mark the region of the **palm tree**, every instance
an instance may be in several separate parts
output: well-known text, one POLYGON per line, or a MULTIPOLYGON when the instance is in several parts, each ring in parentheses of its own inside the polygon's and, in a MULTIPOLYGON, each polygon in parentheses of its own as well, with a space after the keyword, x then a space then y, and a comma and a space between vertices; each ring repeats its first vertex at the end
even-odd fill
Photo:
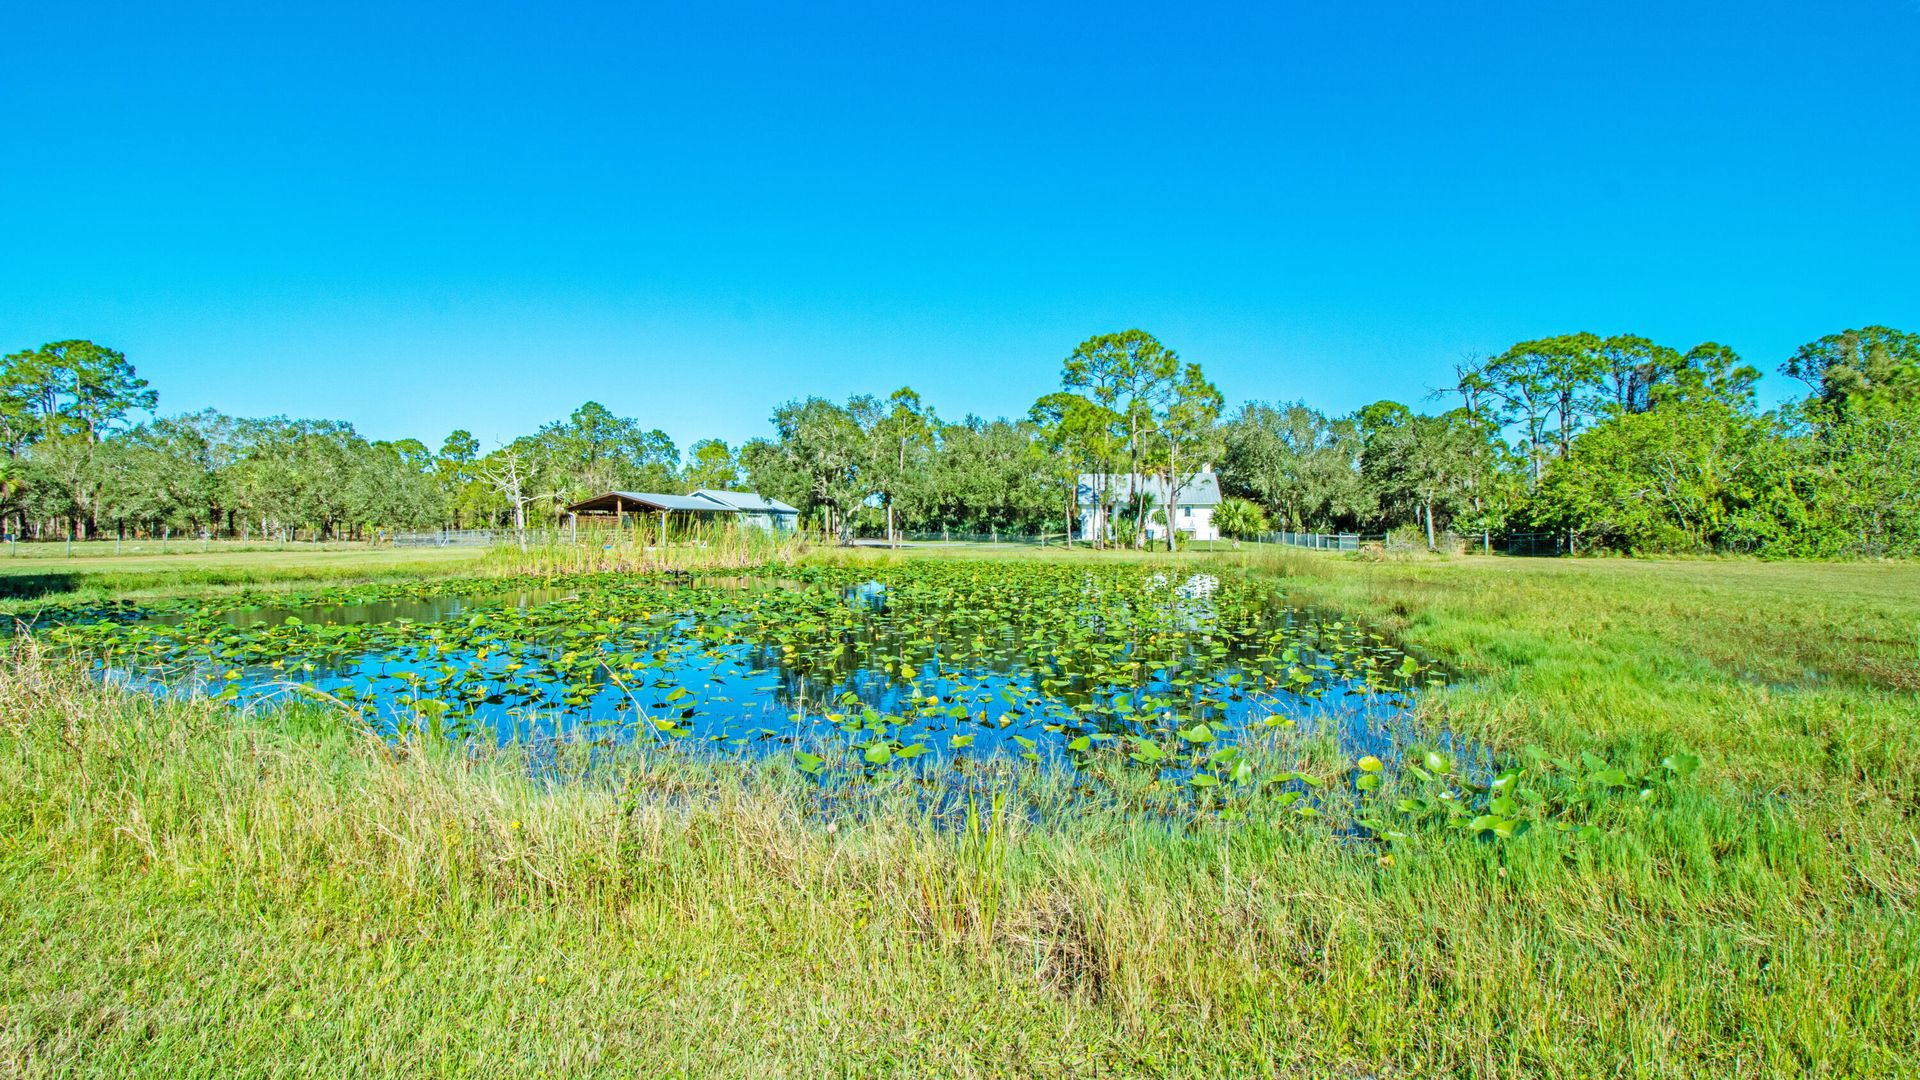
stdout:
POLYGON ((1226 498, 1216 507, 1213 517, 1214 523, 1220 533, 1232 539, 1237 549, 1241 539, 1258 535, 1267 529, 1265 513, 1257 504, 1243 498, 1226 498))

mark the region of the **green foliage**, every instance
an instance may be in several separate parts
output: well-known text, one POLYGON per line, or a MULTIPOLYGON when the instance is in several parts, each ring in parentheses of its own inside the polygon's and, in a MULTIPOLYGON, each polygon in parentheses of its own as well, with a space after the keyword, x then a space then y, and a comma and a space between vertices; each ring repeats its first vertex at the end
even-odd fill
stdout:
POLYGON ((1705 401, 1615 417, 1580 437, 1577 456, 1552 470, 1534 507, 1537 521, 1576 532, 1587 541, 1624 551, 1705 551, 1726 549, 1753 532, 1745 518, 1764 511, 1781 463, 1764 421, 1719 401, 1705 401))
POLYGON ((726 490, 736 489, 743 479, 740 463, 726 441, 718 439, 705 439, 694 443, 689 449, 682 481, 689 490, 709 489, 726 490))
POLYGON ((1461 409, 1438 416, 1414 414, 1395 403, 1382 403, 1362 411, 1362 474, 1374 492, 1375 501, 1389 520, 1404 520, 1409 516, 1426 527, 1428 547, 1435 545, 1435 517, 1437 510, 1455 511, 1473 489, 1475 480, 1485 472, 1488 446, 1485 432, 1461 409))
MULTIPOLYGON (((1275 728, 1286 783, 1236 782, 1237 761, 1211 763, 1177 798, 1211 810, 1170 824, 1011 772, 980 772, 975 796, 930 811, 911 762, 863 773, 860 801, 838 802, 818 778, 862 769, 842 755, 773 753, 751 765, 681 751, 686 741, 621 747, 590 738, 502 750, 366 739, 327 704, 238 711, 106 686, 22 652, 0 675, 0 904, 10 932, 0 936, 0 1057, 49 1073, 285 1073, 974 1075, 1017 1066, 1030 1074, 1382 1075, 1912 1076, 1920 1066, 1911 808, 1920 789, 1912 642, 1919 567, 1678 560, 1352 562, 1238 554, 1286 594, 1389 624, 1472 677, 1425 699, 1423 717, 1512 751, 1485 774, 1446 745, 1420 743, 1423 778, 1378 757, 1348 761, 1275 728), (1400 818, 1397 801, 1465 791, 1473 813, 1400 818), (1511 767, 1540 803, 1492 789, 1511 767), (1405 838, 1353 828, 1376 811, 1405 838)), ((1226 742, 1095 743, 1073 751, 1092 767, 1147 776, 1121 754, 1212 757, 1226 742)), ((1112 573, 1109 556, 1081 553, 1060 571, 1112 573)), ((894 562, 851 551, 837 559, 870 571, 894 562)), ((1002 563, 966 562, 950 572, 992 578, 1002 563)))
MULTIPOLYGON (((1102 489, 1103 478, 1111 472, 1113 458, 1122 442, 1118 413, 1085 395, 1065 390, 1043 396, 1028 413, 1035 426, 1041 446, 1052 460, 1052 467, 1046 470, 1047 478, 1061 486, 1066 519, 1070 521, 1077 516, 1081 474, 1093 477, 1093 484, 1088 493, 1095 505, 1097 521, 1108 521, 1109 495, 1102 489)), ((1100 528, 1092 538, 1096 544, 1105 544, 1105 530, 1100 528)))
POLYGON ((1300 402, 1277 405, 1248 402, 1222 428, 1224 455, 1220 471, 1221 483, 1229 492, 1256 500, 1272 514, 1279 527, 1297 531, 1315 527, 1346 524, 1369 515, 1371 504, 1354 464, 1362 456, 1352 424, 1333 420, 1300 402))
POLYGON ((1252 538, 1268 530, 1269 525, 1264 512, 1259 506, 1249 500, 1233 497, 1224 498, 1214 511, 1213 523, 1222 535, 1236 539, 1252 538))
MULTIPOLYGON (((1170 427, 1177 447, 1181 425, 1170 419, 1178 401, 1187 400, 1186 411, 1203 410, 1209 394, 1218 399, 1195 365, 1183 366, 1177 354, 1144 330, 1133 329, 1096 336, 1083 341, 1064 362, 1061 381, 1064 393, 1084 396, 1098 408, 1073 410, 1081 420, 1105 420, 1105 431, 1085 433, 1087 454, 1097 463, 1095 499, 1100 506, 1099 520, 1107 524, 1099 532, 1113 529, 1122 548, 1144 541, 1145 506, 1136 503, 1122 539, 1113 516, 1117 501, 1128 496, 1128 491, 1107 488, 1105 479, 1117 471, 1126 476, 1143 475, 1158 427, 1170 427)), ((1104 542, 1104 536, 1097 533, 1095 542, 1104 542)))
POLYGON ((1830 409, 1842 412, 1850 403, 1867 398, 1911 397, 1920 393, 1920 334, 1908 333, 1881 326, 1869 326, 1823 337, 1800 347, 1781 367, 1782 373, 1807 383, 1830 409))
POLYGON ((1882 378, 1879 392, 1856 394, 1843 409, 1822 402, 1766 416, 1753 411, 1753 372, 1721 346, 1706 345, 1691 350, 1667 380, 1654 386, 1646 410, 1614 413, 1578 438, 1570 458, 1555 465, 1533 505, 1534 520, 1622 552, 1743 551, 1791 555, 1920 554, 1920 397, 1897 393, 1897 380, 1882 378))
POLYGON ((1042 451, 1036 427, 1028 421, 986 420, 970 416, 964 420, 939 426, 937 449, 927 467, 926 483, 913 507, 916 528, 948 527, 961 532, 1036 532, 1061 526, 1056 495, 1060 460, 1042 451))
POLYGON ((464 528, 488 521, 495 509, 496 496, 479 463, 480 441, 465 429, 455 429, 444 441, 434 466, 438 486, 451 524, 456 528, 464 528))
POLYGON ((857 396, 844 407, 818 397, 785 403, 774 411, 773 422, 777 435, 776 449, 780 470, 805 482, 805 495, 799 504, 803 509, 824 508, 831 516, 833 531, 843 544, 854 538, 854 513, 880 488, 870 441, 881 414, 880 404, 871 396, 857 396))
POLYGON ((1223 494, 1252 501, 1280 528, 1390 534, 1440 547, 1448 530, 1491 543, 1501 531, 1547 529, 1575 550, 1741 552, 1778 556, 1920 555, 1920 487, 1915 415, 1920 397, 1920 335, 1869 325, 1804 344, 1780 369, 1815 390, 1815 397, 1764 413, 1755 404, 1756 371, 1725 346, 1709 341, 1683 351, 1635 334, 1572 333, 1530 340, 1454 369, 1455 407, 1428 413, 1388 400, 1333 418, 1300 403, 1247 403, 1222 422, 1223 397, 1199 367, 1140 329, 1087 338, 1062 363, 1060 390, 1040 397, 1022 419, 942 418, 910 388, 835 403, 814 396, 775 409, 772 435, 732 447, 717 438, 696 441, 684 458, 664 431, 593 402, 485 453, 469 431, 454 431, 435 454, 414 439, 369 442, 345 422, 281 417, 242 419, 208 412, 136 422, 156 399, 122 354, 84 340, 56 342, 0 359, 0 516, 11 534, 50 538, 183 533, 288 539, 368 538, 395 528, 555 525, 570 501, 614 489, 667 491, 746 487, 801 507, 803 522, 840 538, 919 532, 1051 534, 1134 549, 1171 510, 1135 493, 1176 491, 1214 461, 1223 494))
MULTIPOLYGON (((592 729, 601 737, 698 742, 727 753, 793 745, 827 758, 858 757, 855 779, 908 766, 942 745, 948 760, 914 765, 928 783, 965 783, 968 768, 1011 752, 1030 763, 1088 754, 1082 790, 1162 814, 1188 814, 1197 807, 1147 797, 1140 788, 1157 780, 1210 791, 1197 810, 1246 809, 1244 795, 1303 776, 1255 743, 1270 730, 1292 726, 1282 711, 1365 691, 1381 711, 1405 706, 1410 694, 1437 676, 1365 626, 1306 610, 1275 610, 1269 590, 1239 574, 1210 577, 1205 601, 1184 598, 1173 572, 1123 564, 1085 568, 1053 563, 1007 563, 985 576, 962 564, 918 562, 879 568, 765 566, 746 571, 776 588, 631 573, 383 584, 280 597, 263 616, 251 594, 155 603, 102 620, 87 606, 49 615, 48 645, 223 699, 248 701, 294 689, 338 703, 369 726, 480 736, 536 715, 558 732, 592 729), (339 614, 374 604, 401 605, 405 616, 377 622, 339 614), (884 605, 852 602, 871 579, 884 585, 884 605), (463 602, 457 618, 431 618, 429 603, 463 602), (771 689, 757 683, 769 655, 783 675, 771 689), (768 722, 771 707, 792 713, 787 723, 768 722), (489 600, 539 596, 531 607, 489 600)), ((840 769, 813 764, 806 771, 839 777, 840 769)))
POLYGON ((1458 775, 1449 756, 1433 749, 1411 755, 1392 788, 1382 787, 1379 759, 1365 758, 1356 763, 1351 780, 1363 803, 1358 817, 1374 836, 1396 846, 1460 835, 1499 841, 1519 840, 1535 828, 1547 829, 1580 843, 1595 843, 1636 815, 1644 817, 1658 808, 1671 806, 1702 759, 1683 751, 1668 755, 1654 768, 1633 774, 1588 751, 1571 760, 1528 745, 1517 763, 1504 767, 1483 784, 1458 775))
POLYGON ((1920 392, 1907 395, 1877 394, 1858 396, 1839 414, 1823 407, 1811 408, 1812 435, 1789 445, 1797 471, 1789 473, 1801 528, 1782 528, 1773 541, 1785 553, 1920 557, 1920 392))
POLYGON ((122 353, 85 340, 66 340, 9 355, 0 361, 0 438, 11 453, 32 442, 68 435, 82 436, 90 443, 97 443, 132 411, 150 411, 158 400, 122 353))
POLYGON ((557 504, 614 490, 667 491, 676 490, 679 454, 672 440, 658 429, 646 429, 638 420, 617 416, 598 402, 588 401, 563 420, 546 424, 531 438, 529 448, 535 465, 536 485, 550 493, 557 504))

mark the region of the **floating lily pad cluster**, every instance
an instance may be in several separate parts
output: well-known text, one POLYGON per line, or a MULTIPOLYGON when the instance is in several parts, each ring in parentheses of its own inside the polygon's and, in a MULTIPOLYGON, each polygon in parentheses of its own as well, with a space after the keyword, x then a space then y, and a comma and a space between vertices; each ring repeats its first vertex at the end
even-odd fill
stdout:
MULTIPOLYGON (((1634 773, 1587 751, 1576 756, 1558 756, 1529 745, 1511 762, 1483 784, 1458 774, 1449 755, 1428 749, 1404 762, 1397 778, 1399 790, 1384 798, 1363 799, 1356 822, 1374 837, 1392 844, 1407 842, 1420 832, 1462 834, 1484 839, 1513 840, 1541 827, 1586 843, 1599 840, 1606 832, 1598 822, 1627 809, 1648 807, 1671 798, 1672 790, 1700 768, 1701 758, 1684 752, 1667 755, 1653 768, 1634 773)), ((1352 777, 1355 790, 1368 797, 1382 791, 1383 762, 1368 755, 1357 762, 1352 777)))
POLYGON ((722 577, 675 574, 435 581, 69 610, 45 639, 91 658, 108 677, 235 701, 321 698, 359 722, 389 733, 596 746, 645 742, 692 750, 781 757, 822 782, 822 797, 836 799, 876 778, 905 779, 948 802, 1030 767, 1071 782, 1059 791, 1153 814, 1280 812, 1309 818, 1340 808, 1342 833, 1397 845, 1420 833, 1508 841, 1538 829, 1591 841, 1621 812, 1660 805, 1700 762, 1682 753, 1637 773, 1587 754, 1568 760, 1530 749, 1497 767, 1486 751, 1411 725, 1411 696, 1443 681, 1439 673, 1362 624, 1291 605, 1254 579, 1110 565, 920 562, 866 571, 834 567, 783 567, 722 577), (1334 756, 1309 763, 1311 740, 1275 755, 1262 735, 1302 730, 1331 738, 1334 756))
POLYGON ((53 630, 51 639, 120 675, 240 701, 273 695, 324 696, 379 728, 517 739, 570 735, 708 745, 736 752, 789 752, 802 770, 877 770, 992 755, 1070 767, 1089 755, 1121 760, 1197 789, 1261 781, 1238 744, 1246 730, 1323 723, 1359 751, 1388 752, 1409 696, 1439 675, 1361 624, 1286 605, 1265 587, 1247 580, 1131 567, 927 562, 863 572, 842 568, 781 568, 723 578, 617 575, 519 580, 484 579, 332 589, 296 597, 228 597, 147 609, 118 606, 53 630), (409 619, 409 601, 429 617, 409 619), (392 618, 366 621, 375 607, 392 618))

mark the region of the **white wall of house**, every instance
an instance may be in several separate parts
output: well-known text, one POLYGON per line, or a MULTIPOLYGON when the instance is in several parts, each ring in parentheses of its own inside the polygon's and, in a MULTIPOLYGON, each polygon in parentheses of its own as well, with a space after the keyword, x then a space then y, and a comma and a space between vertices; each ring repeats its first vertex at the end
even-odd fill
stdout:
POLYGON ((1204 464, 1197 474, 1172 487, 1171 497, 1182 500, 1165 509, 1170 500, 1169 487, 1160 477, 1080 475, 1077 482, 1080 513, 1077 532, 1079 537, 1091 538, 1104 532, 1111 538, 1113 522, 1103 522, 1096 502, 1128 503, 1136 491, 1153 497, 1156 508, 1149 516, 1144 529, 1147 539, 1164 541, 1170 526, 1178 535, 1198 540, 1215 540, 1220 537, 1212 518, 1221 494, 1210 466, 1204 464))
POLYGON ((1175 527, 1184 536, 1197 540, 1216 540, 1220 538, 1218 532, 1213 523, 1214 505, 1205 506, 1181 506, 1176 508, 1175 527))
MULTIPOLYGON (((1173 525, 1182 538, 1201 540, 1216 540, 1221 537, 1213 523, 1214 505, 1182 505, 1174 508, 1173 525)), ((1090 507, 1082 507, 1075 539, 1091 537, 1096 529, 1095 510, 1090 507)), ((1165 540, 1166 525, 1158 521, 1148 521, 1146 529, 1149 540, 1165 540)))

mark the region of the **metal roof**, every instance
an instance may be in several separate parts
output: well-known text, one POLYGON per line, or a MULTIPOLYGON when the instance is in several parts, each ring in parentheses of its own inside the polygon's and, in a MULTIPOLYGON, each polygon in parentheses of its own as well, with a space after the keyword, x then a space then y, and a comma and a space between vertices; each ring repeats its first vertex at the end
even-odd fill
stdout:
POLYGON ((756 492, 751 493, 714 489, 698 489, 692 494, 714 500, 744 512, 798 513, 798 509, 777 499, 762 496, 756 492))
POLYGON ((599 496, 577 502, 567 507, 570 513, 613 513, 618 511, 720 513, 733 513, 735 508, 717 500, 697 495, 685 495, 620 491, 612 491, 599 496))
MULTIPOLYGON (((1156 504, 1163 507, 1170 504, 1166 494, 1167 485, 1162 477, 1119 474, 1106 476, 1100 495, 1122 502, 1130 500, 1137 489, 1153 495, 1156 504)), ((1189 477, 1178 487, 1175 499, 1170 502, 1175 506, 1213 506, 1220 503, 1221 497, 1216 473, 1203 471, 1189 477)), ((1095 497, 1095 474, 1081 474, 1078 479, 1078 499, 1089 504, 1095 497)))

